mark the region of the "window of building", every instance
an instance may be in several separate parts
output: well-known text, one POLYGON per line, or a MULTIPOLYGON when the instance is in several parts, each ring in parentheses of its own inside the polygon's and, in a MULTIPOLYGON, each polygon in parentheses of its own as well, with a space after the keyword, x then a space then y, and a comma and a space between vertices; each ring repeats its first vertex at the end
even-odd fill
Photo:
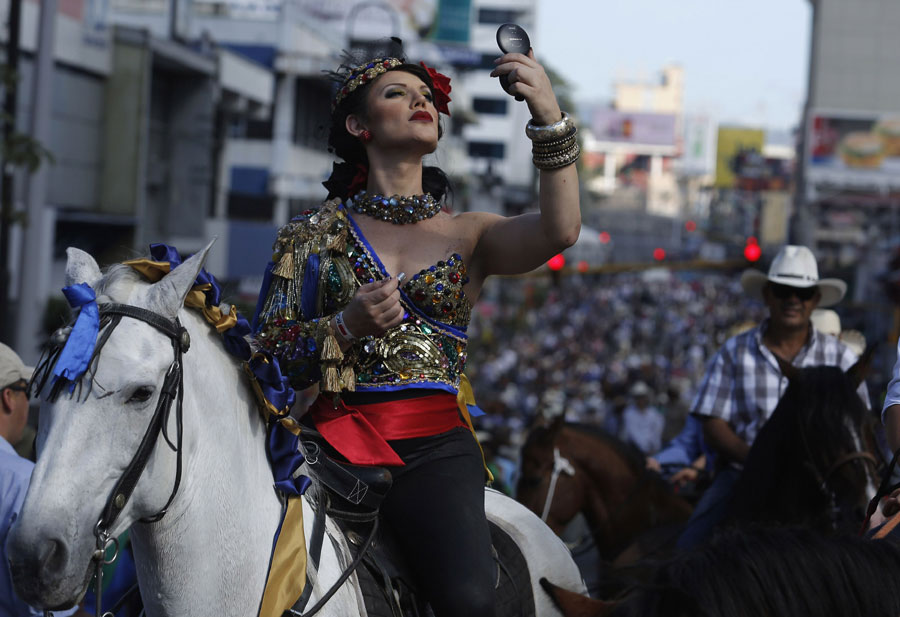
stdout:
POLYGON ((481 8, 478 14, 478 22, 484 24, 495 24, 514 23, 518 22, 521 12, 513 9, 501 9, 481 8))
POLYGON ((489 142, 473 141, 468 143, 468 152, 470 156, 486 158, 501 159, 505 157, 505 144, 501 142, 489 142))
POLYGON ((479 113, 497 115, 506 115, 507 111, 507 100, 502 98, 493 98, 475 97, 473 100, 473 108, 475 112, 479 113))
POLYGON ((228 217, 234 219, 267 221, 272 219, 274 208, 274 197, 270 195, 246 195, 234 192, 229 192, 227 200, 227 207, 228 217))
POLYGON ((263 120, 258 120, 248 119, 246 123, 246 132, 244 137, 247 139, 256 140, 271 140, 273 136, 273 122, 271 118, 263 120))
POLYGON ((332 92, 329 83, 322 79, 301 79, 296 81, 296 100, 294 118, 294 128, 293 141, 296 145, 321 149, 326 149, 330 121, 332 92))

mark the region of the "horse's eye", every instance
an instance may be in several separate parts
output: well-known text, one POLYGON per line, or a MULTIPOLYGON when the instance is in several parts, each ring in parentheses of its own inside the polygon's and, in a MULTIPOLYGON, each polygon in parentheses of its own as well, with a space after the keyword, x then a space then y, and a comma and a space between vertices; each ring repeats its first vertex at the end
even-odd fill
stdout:
POLYGON ((141 386, 136 389, 128 399, 127 403, 143 403, 150 399, 154 392, 154 388, 150 386, 141 386))

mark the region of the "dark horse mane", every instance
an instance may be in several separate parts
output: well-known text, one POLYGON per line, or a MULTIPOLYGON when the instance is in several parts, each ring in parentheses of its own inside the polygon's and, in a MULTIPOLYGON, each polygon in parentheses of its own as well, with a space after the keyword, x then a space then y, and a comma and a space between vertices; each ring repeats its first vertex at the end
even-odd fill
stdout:
POLYGON ((807 479, 813 479, 807 461, 823 475, 828 467, 840 454, 839 449, 843 444, 835 437, 846 433, 845 422, 857 427, 862 426, 866 419, 867 409, 857 394, 852 376, 835 366, 816 366, 796 370, 776 408, 757 435, 740 478, 735 488, 730 514, 737 519, 754 520, 767 519, 765 510, 773 505, 765 496, 770 495, 778 483, 786 482, 788 474, 795 482, 799 474, 806 474, 807 479))
MULTIPOLYGON (((633 472, 641 473, 645 468, 645 458, 642 452, 634 445, 628 442, 624 442, 595 425, 571 422, 565 422, 562 426, 593 437, 601 441, 622 458, 633 472)), ((524 447, 547 440, 556 429, 552 426, 537 426, 528 433, 524 447)))
POLYGON ((772 617, 793 617, 801 615, 815 615, 819 617, 862 615, 869 617, 895 617, 900 614, 900 596, 895 587, 900 574, 900 549, 891 540, 871 541, 852 536, 823 536, 809 529, 750 527, 724 531, 708 544, 678 556, 658 567, 653 582, 636 588, 611 614, 618 617, 666 615, 673 617, 753 617, 761 615, 772 617))

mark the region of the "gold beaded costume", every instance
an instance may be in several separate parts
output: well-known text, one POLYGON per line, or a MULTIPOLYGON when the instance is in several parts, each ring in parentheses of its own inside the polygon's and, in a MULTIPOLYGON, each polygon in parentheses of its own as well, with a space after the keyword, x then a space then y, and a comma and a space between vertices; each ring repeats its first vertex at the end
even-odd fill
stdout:
POLYGON ((329 326, 330 319, 346 305, 360 286, 387 277, 383 265, 341 202, 333 199, 318 209, 306 211, 280 230, 274 246, 272 278, 258 321, 257 342, 278 357, 283 372, 297 389, 305 388, 321 380, 324 392, 356 391, 392 391, 410 388, 431 388, 456 394, 465 365, 467 337, 465 331, 470 319, 471 305, 462 287, 468 280, 461 255, 455 254, 413 275, 401 285, 401 301, 405 310, 403 322, 380 337, 365 337, 355 341, 350 349, 341 354, 329 326))

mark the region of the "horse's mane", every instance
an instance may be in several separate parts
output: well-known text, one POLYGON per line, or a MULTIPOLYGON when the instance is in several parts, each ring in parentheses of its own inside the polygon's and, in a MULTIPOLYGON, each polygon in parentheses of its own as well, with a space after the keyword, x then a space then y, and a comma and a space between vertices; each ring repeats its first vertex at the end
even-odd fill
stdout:
POLYGON ((596 425, 571 422, 567 422, 566 426, 578 432, 589 435, 601 441, 615 451, 628 465, 632 471, 643 472, 646 468, 646 457, 637 446, 630 442, 623 441, 596 425))
POLYGON ((672 616, 737 617, 764 615, 772 617, 794 617, 798 615, 815 615, 819 617, 857 615, 896 617, 900 612, 900 595, 895 591, 896 581, 900 575, 900 549, 891 540, 873 541, 851 536, 825 537, 809 529, 746 527, 721 533, 709 544, 677 557, 659 567, 652 583, 635 589, 633 594, 612 614, 619 617, 662 615, 672 616))
MULTIPOLYGON (((601 441, 624 461, 632 471, 639 473, 645 469, 645 458, 642 452, 633 444, 621 440, 605 431, 597 425, 569 422, 565 422, 563 426, 601 441)), ((554 429, 552 426, 537 426, 530 431, 523 446, 523 448, 545 441, 554 429)))
POLYGON ((118 263, 110 266, 105 269, 103 277, 96 285, 95 293, 99 299, 104 296, 111 301, 124 302, 128 297, 136 284, 145 281, 142 275, 133 268, 123 264, 118 263))

